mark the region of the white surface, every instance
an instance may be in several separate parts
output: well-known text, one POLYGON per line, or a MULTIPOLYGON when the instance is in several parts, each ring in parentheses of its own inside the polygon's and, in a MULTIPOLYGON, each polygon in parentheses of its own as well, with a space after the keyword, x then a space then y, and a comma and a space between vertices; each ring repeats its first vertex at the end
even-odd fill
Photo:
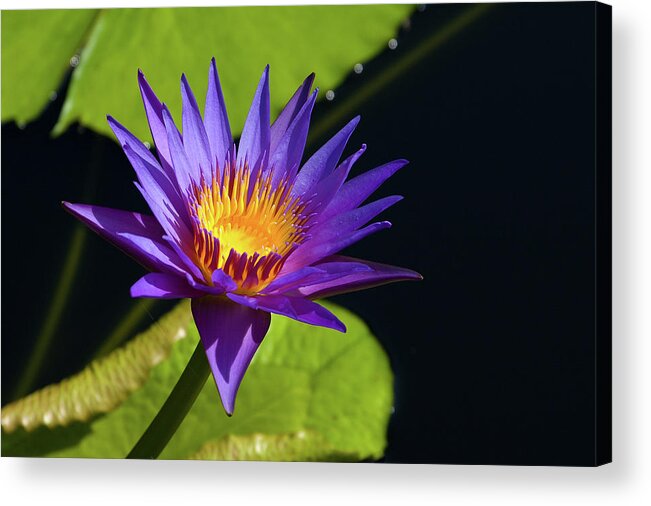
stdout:
MULTIPOLYGON (((651 329, 649 315, 651 311, 651 155, 651 69, 651 3, 646 0, 614 0, 614 181, 613 185, 614 209, 614 463, 597 469, 569 468, 542 468, 388 465, 208 463, 204 462, 147 462, 17 459, 0 459, 0 494, 3 504, 148 504, 155 500, 157 504, 248 504, 255 501, 265 504, 342 504, 405 505, 417 504, 464 505, 608 505, 651 504, 651 329)), ((181 1, 65 1, 1 0, 1 8, 180 5, 181 1)), ((191 5, 229 4, 225 2, 192 0, 191 5)), ((243 3, 311 3, 307 2, 266 2, 257 0, 243 3)))

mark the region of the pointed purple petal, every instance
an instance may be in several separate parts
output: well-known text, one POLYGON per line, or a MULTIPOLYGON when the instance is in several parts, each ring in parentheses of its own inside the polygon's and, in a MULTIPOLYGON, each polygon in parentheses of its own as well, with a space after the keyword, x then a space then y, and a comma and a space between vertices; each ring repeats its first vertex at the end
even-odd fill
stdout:
POLYGON ((210 286, 202 277, 199 281, 194 277, 188 273, 186 275, 186 281, 189 286, 198 292, 203 296, 208 295, 223 295, 226 291, 220 286, 210 286))
POLYGON ((314 266, 328 272, 339 274, 328 279, 324 276, 321 280, 311 279, 303 279, 303 285, 288 292, 287 295, 308 297, 312 299, 327 297, 350 292, 374 287, 393 282, 412 280, 421 280, 422 276, 417 272, 407 269, 389 265, 343 256, 332 256, 324 259, 314 266))
POLYGON ((302 245, 293 252, 288 258, 280 272, 281 275, 291 272, 307 265, 311 265, 321 259, 327 256, 332 255, 353 244, 371 234, 391 227, 391 223, 387 221, 374 223, 354 232, 330 241, 315 243, 311 241, 302 245), (311 247, 304 247, 309 243, 311 247))
MULTIPOLYGON (((325 256, 333 254, 364 237, 365 233, 357 234, 360 228, 389 207, 402 200, 402 196, 390 196, 373 202, 359 208, 338 215, 323 223, 316 223, 310 230, 310 234, 313 238, 300 245, 289 258, 282 272, 288 272, 298 266, 309 265, 325 256)), ((366 231, 370 233, 374 230, 367 227, 366 231)), ((320 220, 318 214, 315 219, 320 220)))
POLYGON ((209 73, 209 77, 204 116, 204 123, 211 149, 212 156, 212 160, 217 162, 219 167, 223 167, 225 162, 227 153, 232 147, 233 141, 223 95, 221 88, 216 65, 215 58, 212 58, 209 73))
MULTIPOLYGON (((314 237, 311 242, 316 243, 320 243, 328 241, 344 236, 353 231, 357 230, 379 214, 404 198, 401 196, 389 196, 370 203, 361 207, 338 215, 325 222, 315 224, 310 230, 310 234, 314 237)), ((308 242, 304 243, 308 248, 308 242)))
POLYGON ((297 289, 317 283, 324 283, 357 272, 366 272, 372 269, 362 264, 355 264, 348 262, 333 262, 305 267, 291 273, 278 277, 260 293, 266 294, 280 294, 292 296, 303 296, 297 289))
POLYGON ((181 89, 183 109, 182 112, 183 134, 183 144, 189 162, 194 168, 193 170, 202 174, 205 181, 211 183, 213 175, 213 165, 210 146, 206 132, 196 100, 184 73, 181 79, 181 89))
POLYGON ((244 305, 254 309, 258 309, 285 316, 304 323, 333 329, 342 332, 346 331, 345 325, 332 313, 320 305, 302 297, 288 297, 281 295, 270 295, 250 296, 228 293, 227 297, 233 301, 244 305))
POLYGON ((258 311, 232 302, 222 297, 205 297, 192 300, 192 311, 224 408, 229 416, 233 413, 237 391, 253 356, 267 332, 270 324, 270 313, 262 311, 258 311))
POLYGON ((184 148, 181 137, 167 108, 163 106, 163 117, 168 137, 170 155, 178 185, 182 195, 186 193, 193 184, 199 185, 200 181, 200 174, 198 167, 194 167, 189 161, 184 148))
POLYGON ((320 219, 324 220, 330 217, 355 208, 363 202, 385 181, 401 168, 410 163, 406 160, 395 160, 364 173, 356 177, 345 183, 332 199, 329 204, 321 213, 320 219))
POLYGON ((175 273, 183 273, 182 262, 170 247, 163 243, 161 237, 164 232, 158 222, 152 217, 137 213, 96 206, 63 202, 65 209, 83 222, 96 233, 122 250, 149 270, 175 273))
POLYGON ((235 291, 238 287, 237 283, 227 274, 220 269, 218 269, 213 272, 212 276, 212 280, 214 284, 220 287, 225 291, 235 291))
POLYGON ((352 133, 361 119, 357 116, 346 125, 315 153, 304 165, 299 172, 295 180, 294 187, 292 192, 294 196, 309 194, 310 190, 320 181, 334 170, 352 133))
POLYGON ((306 102, 280 141, 273 155, 270 159, 269 165, 274 175, 271 183, 275 186, 285 177, 289 180, 293 180, 302 159, 306 142, 312 110, 316 101, 317 91, 315 91, 306 102))
POLYGON ((174 181, 174 177, 169 150, 167 132, 164 124, 162 112, 163 108, 161 103, 158 99, 145 78, 144 74, 139 69, 138 74, 139 86, 150 129, 162 167, 171 181, 174 181))
POLYGON ((149 193, 157 198, 161 198, 175 209, 177 214, 185 216, 183 203, 177 190, 176 183, 171 181, 156 159, 144 145, 144 144, 111 116, 107 116, 108 122, 136 173, 141 184, 149 193))
POLYGON ((299 269, 276 278, 264 289, 262 293, 268 294, 276 292, 282 293, 287 287, 292 287, 300 283, 307 277, 314 275, 322 275, 324 271, 315 267, 307 266, 299 269))
POLYGON ((313 195, 309 197, 309 204, 305 210, 305 214, 309 214, 319 209, 325 209, 344 183, 355 162, 359 159, 366 149, 366 145, 364 143, 357 152, 350 156, 343 162, 329 175, 319 182, 315 187, 313 195))
POLYGON ((121 146, 125 145, 129 145, 137 155, 146 160, 160 172, 163 177, 167 178, 167 176, 156 159, 143 143, 113 117, 107 114, 107 121, 121 146))
POLYGON ((206 282, 202 274, 198 278, 188 273, 186 276, 186 280, 189 285, 196 290, 203 292, 203 295, 222 295, 227 292, 236 290, 238 287, 237 283, 227 274, 220 270, 216 270, 211 277, 212 281, 212 285, 206 282))
POLYGON ((294 94, 288 102, 271 127, 270 132, 270 154, 274 153, 281 139, 307 100, 315 77, 315 73, 311 73, 298 88, 294 94))
MULTIPOLYGON (((185 252, 183 248, 184 244, 177 240, 167 235, 162 238, 173 250, 177 254, 185 268, 186 272, 192 277, 197 280, 203 280, 203 275, 192 259, 191 256, 196 258, 196 253, 190 249, 190 256, 185 252)), ((191 243, 186 243, 185 246, 192 248, 191 243)))
MULTIPOLYGON (((269 155, 270 129, 270 107, 269 84, 269 66, 267 65, 264 70, 257 89, 242 132, 238 148, 237 157, 238 164, 242 164, 245 160, 251 168, 256 165, 263 154, 269 155)), ((262 165, 267 166, 265 159, 262 165)))
POLYGON ((186 224, 188 218, 185 204, 178 192, 176 185, 171 183, 162 170, 154 158, 143 158, 133 149, 131 144, 125 143, 122 147, 134 170, 143 189, 154 199, 158 206, 162 206, 176 217, 179 222, 186 224))
POLYGON ((188 284, 185 278, 173 275, 158 273, 149 273, 139 279, 131 288, 130 292, 132 297, 142 297, 166 299, 189 298, 203 296, 204 293, 191 288, 188 284))

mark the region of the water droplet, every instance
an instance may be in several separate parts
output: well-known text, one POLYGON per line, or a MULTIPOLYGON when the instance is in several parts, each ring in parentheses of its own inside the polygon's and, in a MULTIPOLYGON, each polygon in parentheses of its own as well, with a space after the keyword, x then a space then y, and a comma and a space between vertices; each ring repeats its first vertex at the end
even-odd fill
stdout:
POLYGON ((20 130, 24 130, 26 127, 26 122, 22 121, 17 121, 17 126, 20 130))
POLYGON ((356 74, 361 74, 363 71, 363 65, 360 63, 356 63, 358 64, 355 64, 353 69, 356 74))
POLYGON ((328 90, 325 96, 328 101, 332 101, 335 97, 335 92, 332 90, 328 90))
POLYGON ((145 141, 144 144, 147 149, 151 149, 151 144, 147 141, 145 141))
POLYGON ((397 48, 398 44, 398 41, 394 38, 393 38, 388 41, 388 45, 389 49, 393 50, 397 48))
POLYGON ((394 405, 393 407, 392 405, 390 412, 392 414, 394 414, 396 410, 394 405))
POLYGON ((422 12, 426 10, 427 6, 428 5, 422 4, 421 4, 417 6, 417 10, 420 12, 422 12))
POLYGON ((55 101, 57 99, 58 95, 56 91, 52 91, 49 96, 49 100, 51 101, 55 101))
POLYGON ((80 61, 80 55, 76 54, 70 58, 70 66, 73 67, 73 68, 78 66, 80 61))

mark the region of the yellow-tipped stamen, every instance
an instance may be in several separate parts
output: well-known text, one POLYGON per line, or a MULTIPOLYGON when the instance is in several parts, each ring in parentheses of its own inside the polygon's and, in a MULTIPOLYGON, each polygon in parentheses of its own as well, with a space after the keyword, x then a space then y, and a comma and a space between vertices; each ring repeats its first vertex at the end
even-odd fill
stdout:
POLYGON ((304 240, 303 229, 307 218, 303 215, 304 205, 300 199, 291 197, 291 188, 286 180, 272 186, 272 173, 259 171, 253 176, 248 166, 234 168, 231 164, 226 164, 222 176, 217 172, 212 180, 194 188, 190 209, 194 219, 194 248, 197 262, 206 281, 212 285, 212 273, 219 268, 232 277, 238 285, 237 293, 252 294, 263 289, 276 277, 289 253, 304 240))

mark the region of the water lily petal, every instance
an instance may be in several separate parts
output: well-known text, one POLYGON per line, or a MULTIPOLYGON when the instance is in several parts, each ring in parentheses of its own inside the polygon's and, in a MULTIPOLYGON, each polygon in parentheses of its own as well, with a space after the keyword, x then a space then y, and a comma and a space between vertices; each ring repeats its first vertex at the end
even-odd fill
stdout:
POLYGON ((119 142, 121 146, 129 145, 136 154, 149 162, 157 171, 161 173, 163 177, 167 179, 167 175, 163 170, 158 161, 145 145, 118 121, 110 115, 107 115, 107 121, 119 142))
POLYGON ((334 196, 339 190, 344 183, 355 162, 359 159, 366 149, 366 145, 364 143, 359 150, 351 155, 334 170, 331 174, 327 176, 315 185, 313 193, 310 197, 309 204, 306 209, 306 213, 314 213, 318 219, 320 213, 315 213, 326 208, 334 196))
POLYGON ((367 266, 361 263, 341 262, 334 262, 321 263, 299 269, 298 270, 275 279, 272 283, 264 289, 261 293, 266 294, 280 294, 290 296, 303 296, 299 289, 304 286, 308 286, 317 283, 324 283, 356 272, 372 270, 367 266))
POLYGON ((162 168, 159 162, 151 153, 142 142, 111 116, 107 116, 108 123, 116 136, 136 173, 141 184, 145 188, 153 195, 162 190, 164 199, 175 209, 177 214, 185 216, 185 207, 178 191, 175 178, 170 179, 167 172, 162 168), (157 190, 150 189, 152 184, 156 186, 157 190))
POLYGON ((266 294, 269 293, 280 292, 282 293, 286 287, 296 286, 296 284, 300 284, 303 279, 309 276, 318 276, 324 273, 324 271, 315 267, 307 266, 280 276, 273 280, 262 292, 266 294))
POLYGON ((401 196, 390 196, 375 201, 360 207, 335 216, 329 220, 314 225, 310 231, 314 238, 303 245, 307 248, 312 247, 309 243, 316 244, 323 242, 327 242, 346 235, 350 232, 357 230, 379 214, 404 198, 401 196))
POLYGON ((202 174, 205 181, 211 182, 213 174, 213 163, 210 146, 206 132, 196 100, 184 73, 181 79, 181 89, 183 109, 182 114, 183 136, 183 144, 189 163, 194 166, 194 171, 202 174))
POLYGON ((63 202, 64 208, 83 222, 96 233, 122 250, 149 270, 176 273, 184 273, 181 261, 174 251, 162 241, 163 230, 155 218, 137 213, 119 210, 98 206, 63 202))
POLYGON ((140 156, 133 150, 130 144, 124 144, 123 149, 136 173, 139 181, 136 185, 144 196, 150 206, 150 208, 165 230, 177 237, 181 235, 188 238, 187 229, 188 217, 185 206, 176 189, 163 174, 152 165, 151 161, 140 156))
POLYGON ((246 369, 268 330, 271 318, 269 313, 253 309, 230 301, 222 297, 204 297, 192 299, 192 311, 224 408, 229 415, 234 412, 235 398, 246 369))
POLYGON ((346 332, 346 327, 336 316, 326 309, 318 304, 302 297, 287 297, 283 295, 271 295, 249 296, 230 293, 226 296, 233 301, 251 308, 252 309, 258 309, 285 316, 301 322, 333 329, 342 332, 346 332))
POLYGON ((320 219, 325 220, 334 215, 354 209, 367 199, 379 186, 401 168, 410 162, 401 159, 393 161, 366 172, 346 182, 335 195, 328 205, 321 213, 320 219))
POLYGON ((214 284, 221 287, 225 291, 233 291, 238 288, 237 284, 228 274, 224 273, 221 269, 216 269, 213 273, 211 278, 214 284))
POLYGON ((171 181, 175 181, 174 171, 169 151, 167 131, 165 127, 162 113, 163 109, 162 105, 148 83, 142 71, 138 70, 138 82, 149 126, 156 148, 159 159, 162 167, 171 181))
POLYGON ((186 194, 191 186, 200 184, 201 174, 198 167, 190 163, 184 148, 182 139, 167 107, 163 106, 163 118, 167 133, 171 159, 173 164, 176 178, 181 194, 186 194))
MULTIPOLYGON (((313 225, 310 231, 312 238, 300 245, 289 258, 286 266, 288 269, 294 267, 296 262, 300 259, 300 265, 309 265, 324 257, 335 253, 359 240, 355 239, 355 234, 351 234, 374 218, 383 211, 403 199, 398 195, 377 200, 366 205, 338 215, 323 223, 313 225), (324 250, 328 253, 323 254, 324 250)), ((317 215, 316 220, 321 218, 317 215)))
POLYGON ((422 276, 418 273, 409 269, 343 256, 332 256, 324 259, 314 267, 329 271, 335 269, 338 275, 329 279, 323 278, 310 283, 310 279, 305 279, 301 286, 287 293, 287 295, 307 297, 311 299, 330 297, 336 295, 383 285, 392 282, 412 280, 421 280, 422 276))
POLYGON ((226 108, 218 74, 215 59, 216 58, 212 58, 209 73, 209 79, 205 105, 204 120, 205 129, 209 140, 213 161, 217 161, 218 167, 223 168, 227 154, 233 145, 233 141, 226 108))
POLYGON ((142 277, 132 285, 130 292, 132 297, 143 297, 165 299, 172 299, 196 297, 204 295, 204 293, 190 287, 185 279, 176 275, 160 273, 148 273, 142 277))
POLYGON ((350 137, 360 120, 358 115, 346 125, 317 151, 303 166, 296 177, 293 189, 293 195, 300 195, 309 194, 315 185, 334 170, 350 137))
POLYGON ((315 73, 311 73, 298 88, 281 112, 270 128, 270 153, 273 155, 281 139, 307 100, 315 77, 315 73))
MULTIPOLYGON (((238 164, 242 164, 246 161, 250 167, 255 166, 259 161, 261 157, 267 157, 269 153, 270 133, 270 107, 269 84, 269 66, 267 65, 264 70, 258 86, 241 135, 237 155, 237 160, 238 164)), ((263 160, 262 166, 267 166, 266 160, 263 160)))
POLYGON ((273 173, 272 184, 275 186, 283 179, 293 180, 302 159, 308 133, 311 114, 316 100, 317 90, 316 90, 305 103, 279 142, 275 151, 271 157, 269 163, 269 168, 273 173))
POLYGON ((281 275, 292 271, 307 265, 311 265, 321 259, 334 254, 355 243, 371 234, 391 227, 391 223, 387 221, 373 223, 357 231, 330 240, 316 243, 316 242, 309 241, 295 250, 288 258, 280 272, 281 275), (310 247, 302 247, 310 243, 310 247))

